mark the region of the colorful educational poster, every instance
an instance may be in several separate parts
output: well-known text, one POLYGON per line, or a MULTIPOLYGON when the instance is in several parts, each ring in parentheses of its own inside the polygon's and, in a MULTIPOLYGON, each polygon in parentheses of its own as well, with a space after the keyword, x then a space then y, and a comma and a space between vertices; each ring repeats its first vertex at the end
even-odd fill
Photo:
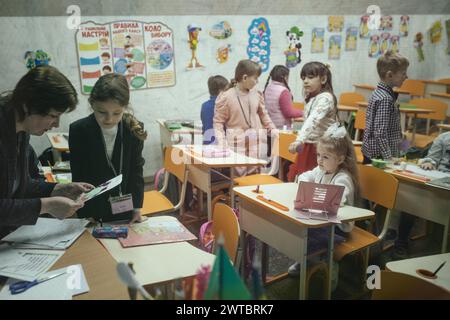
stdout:
POLYGON ((342 40, 341 35, 331 35, 329 39, 328 58, 328 59, 333 60, 338 59, 340 58, 341 48, 341 42, 342 40))
POLYGON ((400 42, 400 36, 398 35, 391 35, 390 40, 390 42, 389 49, 395 53, 397 53, 399 52, 400 42))
POLYGON ((157 22, 152 23, 144 23, 145 60, 146 66, 147 84, 148 88, 171 86, 175 85, 175 74, 173 36, 173 31, 167 25, 157 22))
POLYGON ((265 18, 260 17, 252 21, 248 29, 248 33, 249 37, 248 43, 247 52, 249 59, 257 63, 261 66, 263 72, 267 71, 269 67, 270 62, 270 58, 271 32, 268 22, 265 18))
POLYGON ((345 49, 347 51, 356 51, 357 40, 358 34, 358 28, 356 27, 348 27, 346 30, 345 49))
POLYGON ((391 35, 387 32, 385 32, 380 35, 380 37, 379 54, 382 55, 387 52, 387 51, 389 48, 391 35))
POLYGON ((212 26, 209 35, 216 39, 225 39, 229 38, 232 34, 232 29, 230 23, 226 21, 222 21, 212 26))
POLYGON ((380 25, 379 30, 388 31, 392 31, 393 25, 393 20, 392 16, 382 16, 380 21, 380 25))
POLYGON ((197 50, 198 48, 200 31, 202 31, 202 28, 196 24, 192 23, 187 26, 188 37, 188 41, 189 47, 191 51, 191 56, 190 61, 187 66, 187 70, 191 70, 195 68, 202 68, 204 67, 200 62, 197 56, 197 50))
POLYGON ((344 24, 344 16, 329 16, 328 19, 328 31, 331 32, 340 32, 343 30, 344 24))
POLYGON ((429 34, 430 40, 432 44, 436 44, 440 42, 441 41, 442 31, 442 25, 441 21, 436 21, 432 26, 429 31, 429 34))
POLYGON ((375 58, 379 56, 379 47, 380 37, 377 35, 372 35, 370 38, 369 44, 368 55, 370 57, 375 58))
POLYGON ((324 51, 324 32, 325 32, 324 28, 313 28, 312 31, 312 36, 311 53, 323 53, 324 51))
POLYGON ((400 37, 406 37, 408 36, 409 28, 409 23, 410 17, 406 15, 404 15, 400 17, 400 24, 399 31, 400 37))
POLYGON ((286 61, 285 65, 289 68, 292 68, 296 66, 301 63, 301 51, 302 45, 300 39, 304 34, 304 32, 300 30, 297 26, 293 26, 288 30, 286 31, 286 35, 288 43, 288 48, 284 52, 286 57, 286 61))
POLYGON ((216 58, 217 62, 221 64, 226 63, 229 59, 229 55, 232 50, 231 51, 231 46, 232 45, 228 44, 218 48, 216 54, 216 58))
POLYGON ((360 25, 359 30, 360 38, 369 38, 369 36, 370 30, 368 25, 370 17, 367 15, 363 16, 362 16, 360 20, 360 25))
POLYGON ((76 41, 78 54, 82 93, 89 94, 98 78, 105 74, 113 72, 123 74, 127 79, 131 90, 170 86, 175 85, 175 68, 173 58, 173 31, 165 25, 160 23, 147 23, 136 21, 116 21, 104 24, 100 24, 90 21, 82 24, 76 34, 76 41))

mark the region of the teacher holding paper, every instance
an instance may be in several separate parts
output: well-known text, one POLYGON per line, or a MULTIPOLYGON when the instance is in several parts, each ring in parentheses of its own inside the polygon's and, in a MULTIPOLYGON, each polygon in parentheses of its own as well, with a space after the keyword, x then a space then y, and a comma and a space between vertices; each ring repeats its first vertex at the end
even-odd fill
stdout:
POLYGON ((48 213, 59 219, 63 219, 73 215, 85 203, 78 197, 84 192, 91 190, 93 186, 86 183, 56 184, 36 181, 30 178, 28 171, 29 135, 36 135, 40 136, 50 129, 58 127, 61 114, 65 112, 74 110, 78 102, 77 94, 73 86, 67 78, 55 68, 50 66, 37 66, 21 78, 12 92, 5 92, 0 97, 0 239, 19 226, 35 224, 40 214, 48 213))

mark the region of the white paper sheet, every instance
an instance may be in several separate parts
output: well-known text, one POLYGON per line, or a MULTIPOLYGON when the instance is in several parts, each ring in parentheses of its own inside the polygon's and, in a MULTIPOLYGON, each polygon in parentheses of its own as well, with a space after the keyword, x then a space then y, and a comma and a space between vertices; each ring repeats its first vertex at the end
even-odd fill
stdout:
POLYGON ((9 285, 21 280, 10 278, 0 292, 0 300, 70 300, 73 296, 84 293, 89 291, 89 287, 86 280, 83 269, 81 265, 74 265, 45 273, 41 276, 49 276, 66 271, 66 274, 62 275, 41 283, 30 288, 22 293, 13 295, 9 289, 9 285))
POLYGON ((122 173, 114 178, 104 183, 93 189, 87 193, 84 194, 84 200, 87 201, 107 191, 112 189, 117 186, 122 182, 122 173))
MULTIPOLYGON (((426 170, 422 169, 418 166, 417 165, 408 163, 406 166, 405 170, 410 171, 413 173, 430 178, 431 179, 437 179, 450 176, 450 174, 449 173, 445 173, 437 170, 426 170)), ((396 170, 402 170, 400 165, 393 165, 392 168, 396 170)))
POLYGON ((64 249, 68 248, 84 231, 86 225, 90 222, 84 219, 69 219, 61 220, 49 218, 39 218, 36 224, 31 226, 22 226, 1 240, 8 242, 33 244, 43 248, 64 249))

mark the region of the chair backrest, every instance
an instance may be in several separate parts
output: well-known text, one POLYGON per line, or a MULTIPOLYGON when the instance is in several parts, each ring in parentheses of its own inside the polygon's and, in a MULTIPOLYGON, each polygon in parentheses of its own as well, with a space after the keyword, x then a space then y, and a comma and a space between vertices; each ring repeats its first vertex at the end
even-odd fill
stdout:
POLYGON ((351 106, 358 107, 357 102, 366 101, 366 98, 362 95, 358 93, 352 92, 344 92, 340 95, 338 104, 341 105, 351 106))
POLYGON ((449 93, 450 93, 450 78, 443 78, 445 79, 440 79, 437 81, 443 83, 447 84, 447 88, 446 92, 449 93))
POLYGON ((213 224, 213 229, 212 231, 214 235, 216 243, 221 235, 224 241, 224 247, 232 262, 234 263, 236 258, 238 246, 239 242, 240 230, 238 219, 232 208, 227 205, 219 202, 215 204, 213 214, 212 220, 213 224))
POLYGON ((303 112, 304 108, 304 103, 302 102, 293 102, 292 105, 293 108, 295 109, 302 110, 303 112))
POLYGON ((182 151, 178 149, 171 147, 166 147, 165 151, 164 162, 164 166, 165 170, 174 175, 183 183, 185 179, 186 166, 185 161, 185 157, 182 151))
POLYGON ((431 98, 422 98, 420 99, 413 99, 408 102, 408 104, 414 105, 420 108, 425 109, 432 110, 435 112, 427 114, 419 115, 416 117, 421 118, 435 120, 442 121, 446 119, 446 115, 448 106, 447 104, 439 100, 431 98))
POLYGON ((292 162, 295 162, 296 154, 293 154, 289 152, 289 145, 295 141, 297 137, 296 134, 292 133, 286 133, 280 132, 279 134, 278 147, 279 152, 278 156, 282 158, 288 160, 292 162))
POLYGON ((380 205, 388 209, 392 209, 395 204, 398 187, 398 181, 396 178, 380 169, 373 167, 358 164, 359 174, 359 178, 361 194, 361 197, 380 205))
POLYGON ((407 79, 406 79, 400 88, 402 90, 408 91, 411 96, 420 97, 424 97, 425 93, 425 83, 419 80, 407 79))
POLYGON ((373 289, 372 294, 372 300, 417 300, 421 299, 430 300, 450 300, 450 292, 441 287, 438 286, 423 279, 407 274, 388 271, 381 271, 381 278, 380 289, 373 289))
POLYGON ((354 127, 356 129, 364 130, 365 128, 366 112, 361 110, 357 111, 356 113, 354 127))

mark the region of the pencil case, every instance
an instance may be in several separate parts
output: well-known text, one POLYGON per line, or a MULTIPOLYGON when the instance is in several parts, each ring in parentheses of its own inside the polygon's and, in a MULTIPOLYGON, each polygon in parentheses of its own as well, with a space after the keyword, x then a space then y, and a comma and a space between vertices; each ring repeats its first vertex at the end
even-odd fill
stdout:
POLYGON ((110 238, 114 239, 121 238, 127 238, 128 234, 128 228, 123 226, 107 226, 105 227, 98 227, 94 228, 93 232, 93 236, 96 238, 110 238))

